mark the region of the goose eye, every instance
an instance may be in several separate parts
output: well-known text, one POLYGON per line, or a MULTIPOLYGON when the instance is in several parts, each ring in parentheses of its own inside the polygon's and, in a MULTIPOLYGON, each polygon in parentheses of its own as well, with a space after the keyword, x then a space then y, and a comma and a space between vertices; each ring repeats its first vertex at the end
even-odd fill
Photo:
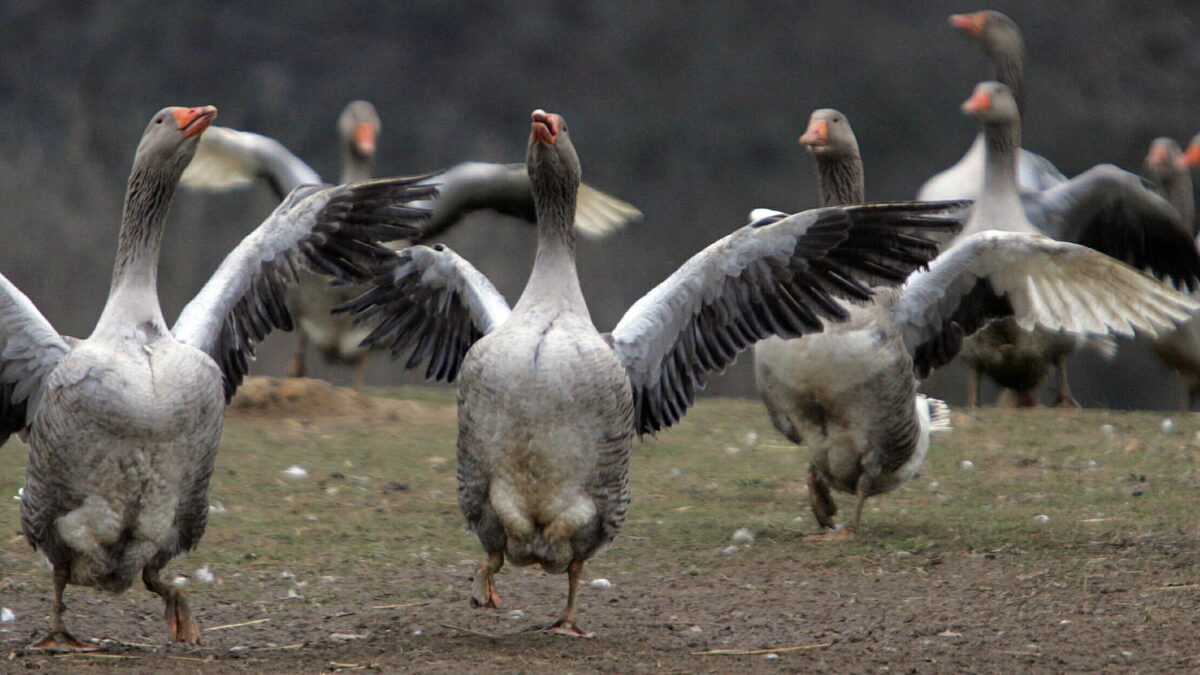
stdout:
POLYGON ((155 123, 157 124, 161 124, 163 120, 163 118, 162 117, 158 117, 155 119, 155 123))

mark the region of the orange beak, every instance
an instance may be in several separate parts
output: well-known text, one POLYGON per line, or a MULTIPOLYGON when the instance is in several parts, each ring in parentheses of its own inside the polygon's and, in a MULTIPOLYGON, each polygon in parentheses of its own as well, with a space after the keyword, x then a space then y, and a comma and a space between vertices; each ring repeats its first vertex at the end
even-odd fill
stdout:
POLYGON ((975 114, 988 111, 990 108, 990 95, 985 92, 976 92, 974 95, 962 104, 962 109, 964 113, 971 114, 975 114))
POLYGON ((207 106, 187 108, 179 107, 174 108, 173 113, 179 130, 183 133, 184 137, 191 137, 199 134, 208 128, 217 115, 216 107, 209 105, 207 106))
POLYGON ((355 144, 359 152, 363 155, 369 156, 375 154, 376 144, 376 131, 374 126, 366 122, 358 122, 355 126, 353 135, 355 144))
POLYGON ((811 120, 804 134, 798 139, 800 143, 813 147, 820 147, 828 145, 828 120, 811 120))
POLYGON ((1190 169, 1200 166, 1200 143, 1195 143, 1190 145, 1183 157, 1184 164, 1190 169))
POLYGON ((547 113, 539 108, 532 113, 531 138, 537 141, 555 146, 560 126, 560 119, 558 115, 547 113))
POLYGON ((972 37, 978 36, 982 31, 987 17, 982 13, 975 13, 973 14, 957 14, 949 16, 949 21, 952 26, 962 32, 972 37))

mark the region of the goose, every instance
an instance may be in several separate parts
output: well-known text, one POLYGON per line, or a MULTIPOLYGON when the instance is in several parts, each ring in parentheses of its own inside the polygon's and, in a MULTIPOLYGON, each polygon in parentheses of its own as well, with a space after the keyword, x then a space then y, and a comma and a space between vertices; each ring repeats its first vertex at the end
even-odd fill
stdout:
MULTIPOLYGON (((248 186, 262 180, 281 198, 299 184, 320 182, 320 177, 311 167, 276 140, 260 134, 214 126, 201 142, 195 158, 183 175, 183 185, 198 191, 224 191, 248 186)), ((438 199, 416 205, 431 211, 422 239, 428 240, 440 235, 474 211, 493 211, 533 223, 535 216, 528 176, 523 165, 465 162, 448 169, 428 180, 438 182, 438 199)), ((333 317, 330 309, 359 295, 363 289, 352 286, 332 287, 321 278, 302 274, 297 284, 289 289, 288 305, 300 325, 286 375, 301 378, 307 373, 305 358, 310 341, 329 362, 353 365, 356 387, 361 389, 365 382, 367 351, 358 347, 369 329, 354 326, 350 317, 333 317)), ((373 173, 376 141, 380 128, 379 117, 370 102, 353 100, 339 116, 338 133, 343 161, 342 182, 366 179, 373 173)), ((590 186, 581 185, 575 226, 586 238, 604 238, 643 217, 636 207, 590 186)), ((412 243, 407 240, 387 243, 398 250, 412 243)))
MULTIPOLYGON (((985 230, 1038 233, 1089 247, 1190 290, 1200 278, 1200 260, 1190 234, 1171 205, 1147 187, 1143 179, 1111 165, 1099 165, 1061 184, 1040 192, 1019 192, 1015 180, 1015 149, 1020 145, 1020 118, 1016 102, 1007 86, 997 82, 979 83, 962 110, 978 119, 985 141, 985 172, 983 189, 959 238, 985 230)), ((1017 329, 1013 322, 998 322, 974 337, 964 349, 964 357, 973 370, 968 385, 968 405, 976 405, 981 374, 985 373, 1009 391, 1009 401, 1019 406, 1036 405, 1036 389, 1052 369, 1057 369, 1060 387, 1058 405, 1079 407, 1070 392, 1064 359, 1081 344, 1071 336, 1043 331, 1031 333, 1017 329)), ((1111 342, 1088 340, 1100 350, 1113 349, 1111 342)))
MULTIPOLYGON (((1150 333, 1179 321, 1196 303, 1124 264, 1088 248, 1029 233, 979 232, 942 252, 926 269, 912 274, 900 288, 877 288, 870 303, 849 306, 849 319, 801 339, 766 338, 754 345, 755 380, 774 426, 792 442, 809 446, 810 458, 807 480, 811 508, 819 525, 835 531, 810 538, 827 539, 854 537, 867 498, 894 490, 914 476, 929 450, 931 433, 949 429, 949 411, 944 403, 917 393, 918 380, 953 359, 965 338, 995 320, 1004 319, 1073 335, 1150 333), (837 531, 833 517, 838 512, 830 488, 857 496, 849 525, 837 531)), ((857 141, 846 115, 831 108, 814 111, 801 140, 815 158, 823 208, 865 201, 863 166, 857 141)))
POLYGON ((630 497, 627 476, 634 435, 656 432, 680 421, 711 372, 723 370, 748 345, 771 334, 799 337, 847 315, 837 298, 866 299, 866 283, 898 282, 935 252, 937 246, 920 233, 956 229, 962 203, 898 204, 816 210, 744 227, 704 249, 631 307, 610 333, 600 334, 591 320, 576 271, 572 217, 582 169, 563 117, 536 109, 532 114, 526 161, 537 212, 538 242, 534 265, 521 297, 512 308, 479 270, 442 244, 403 249, 363 296, 340 308, 376 326, 366 342, 400 356, 412 349, 405 366, 416 367, 427 360, 426 378, 458 382, 458 501, 467 522, 485 551, 470 592, 471 606, 495 608, 500 602, 493 578, 506 561, 568 575, 567 605, 550 630, 566 635, 591 636, 576 623, 577 588, 584 562, 610 546, 622 524, 630 497))
MULTIPOLYGON (((972 39, 989 59, 994 79, 1006 84, 1013 92, 1020 108, 1024 108, 1024 48, 1020 30, 1012 19, 999 11, 985 10, 976 13, 952 15, 949 20, 952 26, 972 39)), ((925 200, 949 199, 976 199, 982 187, 984 170, 984 139, 980 132, 964 155, 956 164, 927 180, 918 191, 918 199, 925 200)), ((1036 191, 1045 190, 1066 180, 1065 176, 1048 160, 1021 147, 1017 160, 1017 178, 1020 189, 1036 191)))
POLYGON ((256 344, 274 328, 291 329, 291 319, 283 303, 283 284, 304 267, 346 281, 366 278, 366 268, 388 250, 359 242, 365 233, 409 235, 419 231, 419 211, 390 205, 428 197, 431 191, 408 178, 338 187, 316 185, 297 189, 253 232, 234 249, 169 330, 160 309, 156 280, 164 220, 180 176, 217 112, 213 106, 164 108, 152 117, 138 145, 128 183, 110 292, 94 331, 85 340, 60 336, 26 295, 0 274, 0 446, 15 432, 29 443, 28 467, 20 505, 22 529, 29 542, 53 567, 52 632, 32 647, 56 650, 95 650, 65 629, 62 598, 67 584, 123 593, 139 573, 146 588, 162 598, 171 640, 196 643, 201 635, 183 592, 159 577, 168 561, 196 546, 206 526, 208 485, 223 424, 224 407, 241 382, 256 344))

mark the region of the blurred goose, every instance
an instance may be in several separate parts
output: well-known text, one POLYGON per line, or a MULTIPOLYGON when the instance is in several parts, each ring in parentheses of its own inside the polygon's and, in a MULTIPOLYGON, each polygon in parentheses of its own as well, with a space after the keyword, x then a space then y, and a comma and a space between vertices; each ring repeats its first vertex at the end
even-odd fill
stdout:
POLYGON ((568 603, 553 629, 566 635, 590 636, 576 624, 576 591, 584 562, 610 545, 624 519, 629 496, 627 473, 633 437, 668 427, 682 418, 710 373, 724 369, 748 345, 773 333, 795 338, 848 315, 836 298, 867 299, 867 283, 898 283, 937 250, 920 232, 956 229, 958 220, 944 211, 963 204, 898 204, 816 210, 741 228, 695 255, 667 280, 634 303, 610 334, 600 334, 592 323, 577 277, 572 217, 582 170, 563 118, 535 110, 526 160, 537 212, 538 244, 533 270, 519 300, 513 309, 480 272, 444 245, 413 247, 397 253, 392 270, 377 278, 374 289, 342 308, 378 325, 366 343, 391 349, 397 356, 411 349, 408 368, 428 360, 427 377, 458 382, 458 496, 461 509, 485 551, 469 597, 474 607, 498 606, 494 577, 506 560, 568 575, 568 603))
MULTIPOLYGON (((1005 85, 995 82, 980 83, 962 109, 979 120, 985 140, 985 184, 963 232, 967 235, 988 230, 1047 234, 1057 239, 1082 244, 1191 289, 1200 277, 1200 259, 1189 232, 1173 208, 1138 177, 1110 165, 1099 165, 1068 181, 1041 192, 1018 193, 1015 177, 1015 150, 1020 144, 1020 119, 1015 99, 1005 85), (1029 214, 1038 214, 1038 221, 1032 223, 1029 214)), ((1016 406, 1036 405, 1036 389, 1052 367, 1059 372, 1059 405, 1078 406, 1070 392, 1064 360, 1080 343, 1073 336, 1044 332, 1034 333, 1018 330, 1011 321, 993 325, 971 340, 963 353, 973 370, 968 390, 969 405, 977 402, 980 375, 984 372, 1009 391, 1016 406)))
POLYGON ((15 431, 29 443, 29 462, 21 500, 21 523, 27 539, 53 567, 52 632, 33 647, 60 650, 95 649, 70 635, 64 625, 62 596, 67 583, 114 592, 125 591, 139 573, 146 588, 162 597, 171 640, 196 643, 201 635, 182 591, 161 580, 160 571, 169 561, 197 545, 206 525, 208 484, 223 424, 223 408, 241 381, 257 343, 274 328, 292 328, 283 300, 283 285, 304 267, 344 280, 362 279, 366 267, 388 250, 359 243, 366 234, 420 232, 417 225, 403 227, 408 211, 386 207, 390 202, 429 197, 429 188, 413 188, 407 179, 343 187, 313 186, 296 190, 227 257, 211 279, 168 330, 159 305, 156 282, 163 223, 180 176, 217 111, 207 107, 163 109, 152 118, 139 143, 128 184, 110 293, 93 333, 83 341, 60 336, 26 296, 0 275, 0 445, 15 431))
MULTIPOLYGON (((202 141, 196 157, 182 178, 185 186, 199 190, 226 190, 250 185, 262 179, 281 197, 300 184, 321 182, 316 172, 276 140, 254 133, 216 127, 202 141)), ((438 185, 438 199, 415 205, 432 211, 421 238, 428 240, 437 236, 475 211, 493 211, 533 223, 535 219, 532 195, 525 166, 468 162, 454 166, 428 181, 438 185)), ((364 326, 354 327, 351 317, 333 318, 330 309, 361 294, 361 287, 333 287, 318 277, 302 274, 299 283, 289 290, 289 307, 300 325, 287 375, 300 378, 306 374, 305 356, 309 341, 331 362, 349 364, 355 367, 355 383, 360 388, 364 384, 367 353, 359 345, 370 329, 364 326)), ((364 100, 351 102, 339 117, 338 130, 343 161, 342 181, 362 180, 371 176, 380 121, 373 106, 364 100)), ((581 188, 575 223, 577 231, 589 238, 603 238, 640 219, 642 213, 630 204, 583 184, 581 188)), ((410 245, 410 240, 387 243, 396 250, 410 245)))
MULTIPOLYGON (((824 332, 790 340, 771 336, 754 347, 756 382, 775 427, 791 441, 809 446, 811 461, 807 479, 811 506, 820 526, 833 528, 837 509, 829 488, 857 495, 855 508, 847 528, 821 538, 854 536, 866 498, 893 490, 916 474, 928 450, 931 432, 950 428, 946 404, 916 393, 917 379, 953 359, 965 338, 989 323, 1004 318, 1028 329, 1035 326, 1072 335, 1105 334, 1130 335, 1135 328, 1149 333, 1179 321, 1196 303, 1116 260, 1087 248, 1032 234, 993 232, 976 233, 943 252, 923 271, 914 272, 901 288, 877 288, 871 302, 849 307, 849 320, 828 325, 824 332)), ((863 202, 865 196, 862 163, 856 139, 846 117, 834 109, 815 110, 801 139, 816 160, 822 207, 863 202)))
MULTIPOLYGON (((950 24, 975 42, 988 58, 993 78, 1007 85, 1012 91, 1020 109, 1024 107, 1024 63, 1023 42, 1019 28, 1008 16, 992 9, 969 14, 958 14, 950 16, 950 24)), ((918 199, 977 199, 983 184, 984 164, 984 136, 979 132, 966 153, 956 164, 926 181, 918 191, 918 199)), ((1065 176, 1047 159, 1021 148, 1017 158, 1017 181, 1020 189, 1035 191, 1044 190, 1066 180, 1065 176)))

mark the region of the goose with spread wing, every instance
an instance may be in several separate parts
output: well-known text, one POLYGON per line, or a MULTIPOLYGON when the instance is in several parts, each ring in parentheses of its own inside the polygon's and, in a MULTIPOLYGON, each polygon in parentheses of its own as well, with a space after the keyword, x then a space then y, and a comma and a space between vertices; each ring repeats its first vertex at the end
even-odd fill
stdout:
MULTIPOLYGON (((1030 233, 980 232, 943 251, 925 270, 913 273, 901 288, 877 288, 870 303, 850 306, 848 321, 829 325, 824 332, 798 339, 766 338, 754 347, 756 381, 774 426, 789 440, 808 445, 811 459, 807 480, 811 507, 820 526, 833 528, 837 509, 830 488, 857 496, 855 509, 846 528, 816 538, 848 537, 857 532, 865 499, 895 489, 915 475, 927 453, 932 432, 949 427, 946 404, 917 393, 918 380, 955 357, 964 338, 997 319, 1074 335, 1110 334, 1130 335, 1134 329, 1151 333, 1181 320, 1197 303, 1124 264, 1088 248, 1030 233)), ((857 141, 846 116, 835 109, 815 110, 801 139, 816 160, 822 207, 861 203, 865 196, 863 168, 857 141)))
MULTIPOLYGON (((321 182, 315 170, 276 140, 254 133, 214 126, 202 140, 197 155, 183 176, 183 184, 192 189, 216 191, 252 185, 255 181, 265 181, 280 198, 299 184, 321 182)), ((415 205, 431 211, 421 238, 429 241, 477 211, 491 211, 533 223, 536 217, 528 175, 523 165, 464 162, 427 179, 438 186, 438 199, 415 205)), ((369 331, 367 326, 354 326, 350 317, 332 317, 331 308, 360 294, 362 289, 354 286, 332 287, 323 279, 302 273, 289 294, 289 305, 298 322, 296 341, 286 374, 301 378, 307 371, 305 360, 309 342, 329 361, 354 366, 356 386, 364 385, 367 351, 358 346, 369 331)), ((361 180, 371 176, 380 124, 375 108, 366 101, 351 101, 338 120, 339 144, 343 159, 342 182, 361 180)), ((642 218, 638 208, 587 185, 581 185, 575 218, 576 229, 587 238, 603 238, 642 218)), ((406 239, 387 243, 398 250, 412 243, 406 239)))
MULTIPOLYGON (((993 78, 1007 85, 1013 92, 1020 108, 1024 108, 1024 47, 1020 30, 1011 18, 999 11, 985 10, 969 14, 954 14, 949 20, 952 26, 972 39, 988 58, 993 78)), ((923 184, 918 193, 918 199, 976 199, 982 189, 984 169, 984 139, 981 132, 975 138, 968 150, 956 164, 932 177, 923 184)), ((1017 181, 1022 190, 1037 191, 1044 190, 1066 180, 1065 176, 1046 158, 1020 147, 1017 158, 1017 181)))
MULTIPOLYGON (((982 82, 963 105, 964 112, 977 118, 985 138, 985 186, 974 206, 964 233, 994 230, 1047 234, 1053 238, 1081 244, 1192 290, 1200 278, 1200 259, 1188 230, 1173 207, 1146 185, 1144 179, 1109 165, 1100 165, 1043 192, 1021 194, 1016 187, 1014 150, 1020 143, 1020 116, 1010 90, 999 82, 982 82), (1038 221, 1031 221, 1030 214, 1037 213, 1038 221)), ((1059 405, 1077 406, 1067 383, 1065 360, 1081 343, 1076 339, 1053 333, 1017 331, 1010 322, 992 326, 971 340, 964 354, 973 369, 968 391, 969 403, 976 403, 980 376, 983 372, 1009 391, 1016 406, 1036 405, 1036 389, 1053 367, 1059 376, 1059 405)))
POLYGON ((538 245, 533 269, 519 301, 512 308, 477 269, 443 245, 413 247, 398 253, 391 270, 377 278, 373 289, 343 308, 377 325, 367 344, 389 348, 397 357, 411 349, 409 368, 428 360, 427 377, 458 382, 458 502, 485 552, 469 596, 473 606, 496 607, 498 600, 493 577, 505 561, 568 574, 568 602, 554 629, 569 635, 587 635, 576 623, 576 591, 584 562, 611 544, 624 518, 629 497, 627 474, 634 435, 656 432, 679 421, 710 374, 725 369, 742 349, 771 334, 799 337, 847 315, 838 298, 867 299, 867 284, 897 283, 933 255, 937 245, 920 234, 957 229, 962 203, 882 205, 815 210, 739 229, 691 258, 667 280, 634 303, 610 334, 600 334, 592 323, 576 272, 574 232, 571 226, 581 169, 563 118, 535 110, 526 160, 537 211, 538 245))
POLYGON ((363 243, 362 239, 418 233, 421 210, 402 207, 402 202, 428 198, 432 189, 414 184, 420 179, 399 179, 339 187, 311 186, 297 189, 228 256, 199 294, 185 307, 173 328, 168 329, 158 302, 157 271, 165 217, 181 174, 216 113, 215 107, 167 108, 153 116, 138 145, 128 184, 110 293, 91 336, 81 340, 60 336, 26 296, 0 275, 0 445, 15 431, 29 443, 28 468, 20 502, 22 528, 31 545, 47 559, 53 570, 52 632, 34 647, 59 650, 95 649, 70 635, 64 626, 62 596, 68 583, 122 593, 139 573, 146 588, 162 597, 171 639, 196 643, 201 635, 182 591, 161 579, 160 572, 169 561, 197 545, 206 525, 209 481, 223 424, 224 406, 242 380, 256 344, 274 328, 291 329, 291 320, 283 301, 283 286, 305 268, 345 281, 360 280, 388 250, 363 243))

